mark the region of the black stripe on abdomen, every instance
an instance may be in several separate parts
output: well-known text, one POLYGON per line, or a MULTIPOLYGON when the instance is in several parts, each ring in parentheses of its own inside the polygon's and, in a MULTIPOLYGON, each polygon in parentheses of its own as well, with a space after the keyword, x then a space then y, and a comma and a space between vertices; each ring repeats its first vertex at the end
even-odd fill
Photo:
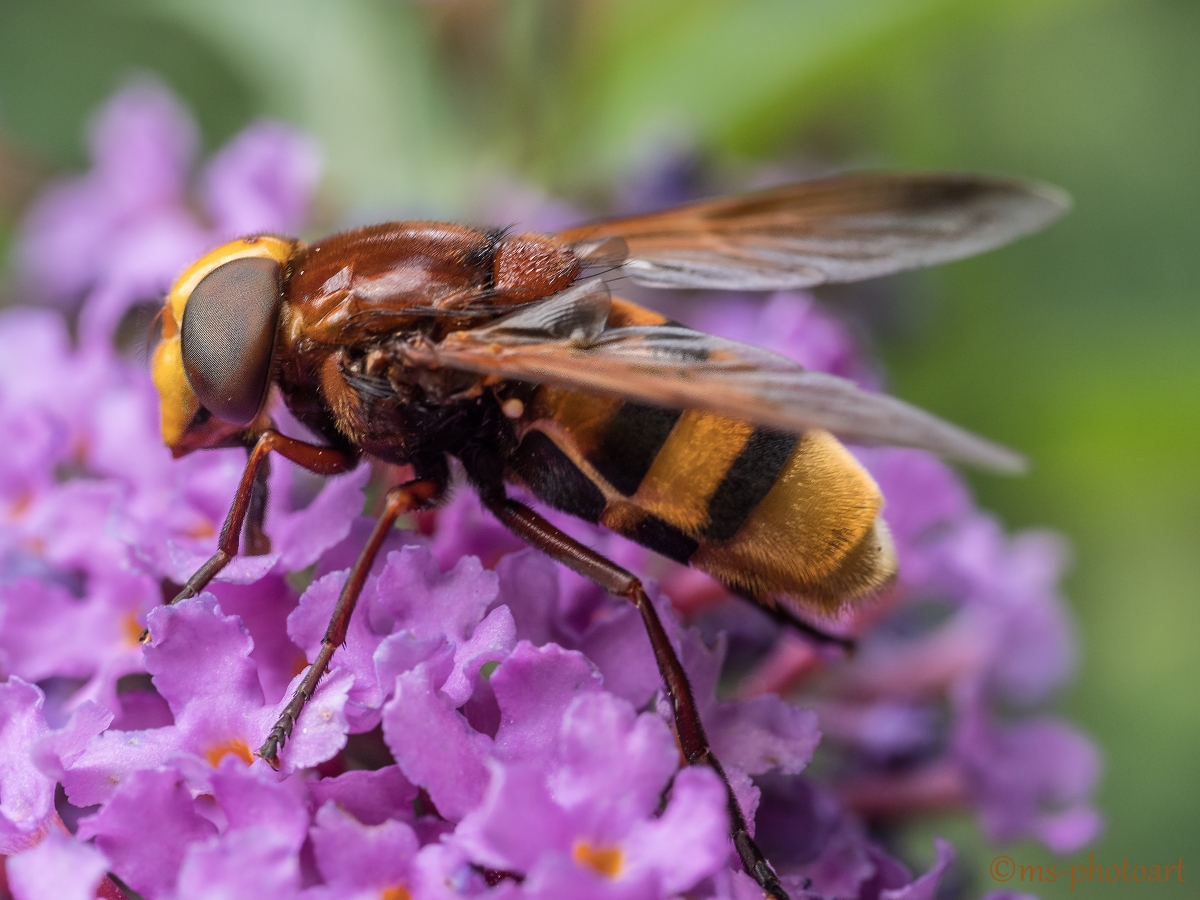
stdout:
POLYGON ((594 450, 587 454, 587 460, 604 479, 623 495, 633 496, 681 415, 683 411, 625 402, 604 425, 594 450))
POLYGON ((540 499, 557 509, 592 523, 597 523, 606 505, 605 497, 600 490, 545 433, 532 429, 523 439, 510 460, 509 467, 540 499))
POLYGON ((784 469, 799 440, 798 435, 760 427, 755 430, 716 488, 708 503, 709 523, 703 534, 704 541, 727 541, 734 536, 747 518, 769 492, 784 469))
POLYGON ((648 515, 638 521, 633 528, 622 532, 627 537, 677 562, 686 564, 698 548, 699 543, 669 523, 653 515, 648 515))

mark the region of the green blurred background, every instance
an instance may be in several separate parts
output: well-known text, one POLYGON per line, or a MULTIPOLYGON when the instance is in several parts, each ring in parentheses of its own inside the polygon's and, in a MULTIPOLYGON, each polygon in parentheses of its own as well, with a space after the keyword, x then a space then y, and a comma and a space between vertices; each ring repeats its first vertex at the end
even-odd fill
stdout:
MULTIPOLYGON (((1185 877, 1200 883, 1200 654, 1193 649, 1200 630, 1200 304, 1196 304, 1200 225, 1200 4, 1193 0, 428 0, 84 2, 0 0, 0 243, 7 245, 23 202, 44 178, 85 165, 80 133, 89 112, 134 72, 153 70, 193 106, 211 150, 259 114, 283 117, 313 131, 326 151, 325 220, 382 213, 452 217, 470 214, 481 191, 504 173, 572 201, 601 208, 614 183, 663 148, 692 148, 716 182, 735 183, 766 163, 996 171, 1039 177, 1069 189, 1077 202, 1071 216, 1048 233, 992 255, 840 297, 874 314, 876 341, 899 395, 1030 453, 1034 472, 1019 481, 971 475, 982 501, 1014 527, 1051 526, 1069 535, 1076 553, 1067 588, 1080 623, 1083 663, 1063 709, 1100 740, 1107 764, 1099 799, 1109 825, 1094 854, 1103 863, 1186 864, 1185 877)), ((966 819, 925 823, 912 843, 914 863, 929 857, 928 834, 943 833, 958 842, 971 897, 1001 886, 1065 898, 1069 883, 998 885, 986 872, 991 855, 966 819)), ((1200 896, 1187 885, 1090 886, 1076 889, 1097 896, 1200 896)), ((1055 861, 1035 845, 1007 850, 1021 864, 1055 861)))

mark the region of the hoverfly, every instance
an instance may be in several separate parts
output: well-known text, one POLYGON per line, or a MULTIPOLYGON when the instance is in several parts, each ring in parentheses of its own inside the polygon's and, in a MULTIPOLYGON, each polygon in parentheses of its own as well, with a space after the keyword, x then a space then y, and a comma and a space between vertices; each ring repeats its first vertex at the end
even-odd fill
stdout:
MULTIPOLYGON (((804 626, 795 611, 827 611, 870 595, 891 579, 897 567, 875 483, 837 439, 923 448, 961 461, 998 469, 1020 468, 1018 455, 906 404, 759 349, 698 332, 608 293, 613 274, 655 288, 777 290, 857 280, 967 257, 1044 227, 1068 208, 1064 194, 1030 182, 981 176, 862 174, 803 183, 543 234, 520 234, 434 222, 393 222, 335 234, 311 245, 270 234, 248 237, 217 248, 184 272, 167 297, 152 373, 161 396, 162 436, 177 457, 202 448, 245 446, 249 459, 214 553, 174 599, 194 596, 238 553, 240 535, 261 546, 267 458, 272 451, 322 476, 345 472, 365 457, 411 467, 415 478, 388 491, 383 512, 347 579, 318 655, 257 754, 272 764, 340 643, 373 560, 399 515, 437 504, 450 483, 449 457, 456 458, 486 507, 516 535, 640 609, 669 695, 685 759, 723 771, 709 749, 686 676, 637 577, 570 537, 505 491, 515 484, 550 506, 613 530, 679 562, 697 566, 739 594, 804 626), (267 413, 272 388, 321 444, 281 435, 267 413)), ((787 897, 750 835, 737 801, 728 793, 733 839, 747 871, 772 897, 787 897)))

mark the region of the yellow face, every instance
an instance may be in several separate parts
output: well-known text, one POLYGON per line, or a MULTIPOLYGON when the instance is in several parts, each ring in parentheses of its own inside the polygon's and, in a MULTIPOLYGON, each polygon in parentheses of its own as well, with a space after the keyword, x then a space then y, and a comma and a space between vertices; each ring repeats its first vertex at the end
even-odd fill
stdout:
POLYGON ((187 269, 174 284, 165 301, 162 317, 162 340, 155 351, 152 362, 152 378, 161 400, 161 429, 164 442, 177 457, 199 448, 218 445, 222 440, 243 429, 212 417, 202 423, 193 422, 202 406, 186 375, 181 344, 181 329, 187 303, 197 285, 219 267, 235 260, 253 258, 266 258, 285 266, 299 245, 297 241, 271 236, 257 236, 232 241, 210 252, 187 269))

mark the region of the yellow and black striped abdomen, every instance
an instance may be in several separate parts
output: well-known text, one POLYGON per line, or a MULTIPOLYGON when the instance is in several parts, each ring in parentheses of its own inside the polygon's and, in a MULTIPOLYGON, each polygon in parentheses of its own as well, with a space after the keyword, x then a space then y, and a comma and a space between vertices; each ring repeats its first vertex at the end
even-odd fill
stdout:
MULTIPOLYGON (((787 596, 829 609, 878 589, 895 574, 895 558, 885 526, 877 516, 883 502, 876 484, 847 450, 827 432, 815 430, 796 436, 701 410, 670 410, 543 386, 536 389, 517 426, 521 442, 510 463, 510 473, 549 504, 588 521, 598 523, 670 557, 710 573, 739 592, 764 602, 787 596)), ((656 314, 633 308, 645 317, 656 314)))

